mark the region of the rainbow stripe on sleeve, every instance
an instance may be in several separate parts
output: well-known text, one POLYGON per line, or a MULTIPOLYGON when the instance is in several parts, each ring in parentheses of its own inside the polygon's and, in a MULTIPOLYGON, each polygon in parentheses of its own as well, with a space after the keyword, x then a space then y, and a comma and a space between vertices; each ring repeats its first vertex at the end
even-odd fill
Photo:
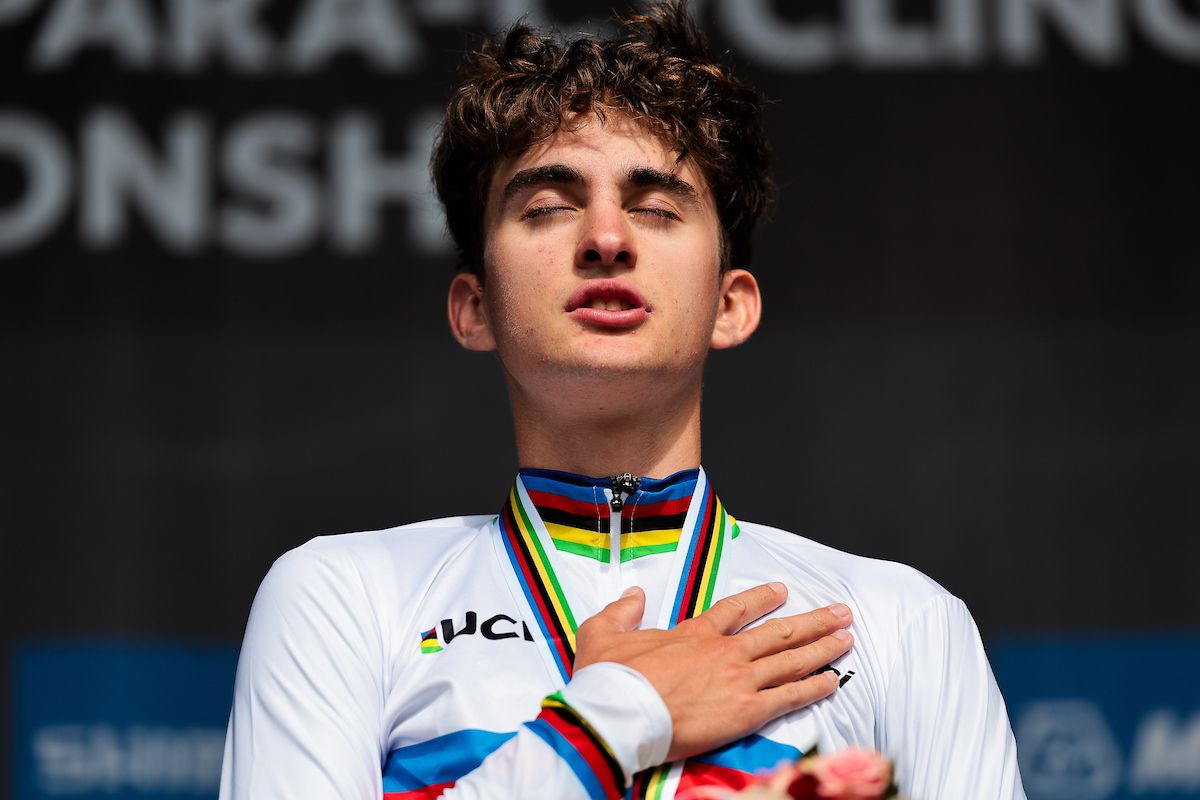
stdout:
POLYGON ((608 745, 591 726, 568 705, 558 692, 544 699, 540 715, 526 726, 543 740, 566 762, 582 783, 591 800, 612 800, 623 796, 625 783, 624 773, 608 745))

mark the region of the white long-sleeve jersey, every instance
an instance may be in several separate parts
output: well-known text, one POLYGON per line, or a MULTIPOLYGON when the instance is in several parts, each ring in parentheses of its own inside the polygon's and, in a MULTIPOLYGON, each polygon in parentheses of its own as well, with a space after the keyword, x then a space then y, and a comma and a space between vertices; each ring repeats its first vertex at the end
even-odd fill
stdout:
POLYGON ((595 479, 544 470, 522 470, 500 515, 449 518, 380 531, 318 538, 280 558, 264 580, 253 605, 240 657, 221 782, 221 800, 320 798, 670 798, 701 786, 742 787, 750 776, 816 747, 827 754, 852 745, 875 749, 892 758, 901 792, 915 800, 980 800, 1024 798, 1008 718, 973 621, 964 604, 922 574, 904 565, 853 556, 777 529, 732 519, 699 469, 658 480, 595 479), (663 764, 671 739, 671 720, 663 702, 642 675, 616 664, 596 664, 573 674, 574 628, 635 584, 648 595, 643 626, 665 628, 704 611, 713 601, 770 580, 787 584, 789 600, 771 616, 794 614, 842 601, 853 609, 854 648, 832 664, 842 683, 833 696, 771 722, 755 734, 681 763, 663 764))

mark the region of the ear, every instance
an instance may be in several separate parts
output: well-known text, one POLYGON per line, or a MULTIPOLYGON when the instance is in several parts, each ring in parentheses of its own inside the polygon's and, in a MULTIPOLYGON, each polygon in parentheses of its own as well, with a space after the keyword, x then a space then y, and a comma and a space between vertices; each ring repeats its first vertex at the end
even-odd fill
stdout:
POLYGON ((757 281, 750 272, 742 269, 731 269, 722 276, 718 310, 711 342, 712 349, 723 349, 736 346, 746 341, 757 328, 761 317, 761 296, 757 281))
POLYGON ((458 343, 467 349, 478 351, 491 351, 495 349, 495 342, 490 329, 483 301, 483 287, 478 277, 470 273, 459 273, 454 278, 449 289, 447 310, 451 332, 458 343))

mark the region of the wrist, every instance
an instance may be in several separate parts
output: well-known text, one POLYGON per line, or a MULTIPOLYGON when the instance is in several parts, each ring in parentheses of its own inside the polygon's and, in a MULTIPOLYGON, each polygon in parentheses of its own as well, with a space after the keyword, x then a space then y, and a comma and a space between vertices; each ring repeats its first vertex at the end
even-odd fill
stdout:
POLYGON ((603 741, 624 772, 626 787, 637 772, 657 766, 666 761, 672 738, 672 723, 670 714, 662 698, 645 677, 632 668, 612 662, 600 662, 580 669, 561 691, 562 697, 586 722, 603 741))

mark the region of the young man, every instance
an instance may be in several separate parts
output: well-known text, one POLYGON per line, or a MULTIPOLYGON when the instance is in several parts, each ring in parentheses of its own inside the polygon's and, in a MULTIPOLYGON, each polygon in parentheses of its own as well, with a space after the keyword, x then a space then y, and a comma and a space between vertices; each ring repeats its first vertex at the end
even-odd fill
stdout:
POLYGON ((757 97, 716 62, 680 5, 660 5, 625 19, 618 39, 557 44, 523 27, 474 53, 467 79, 450 104, 434 160, 436 182, 467 270, 455 277, 449 295, 450 328, 463 347, 496 354, 507 378, 521 469, 497 516, 449 518, 390 530, 316 539, 277 561, 256 597, 240 659, 221 797, 533 798, 672 797, 701 786, 740 787, 755 773, 813 748, 873 747, 892 757, 904 793, 920 798, 1023 798, 1006 714, 973 623, 963 604, 911 568, 847 555, 799 537, 730 517, 699 466, 701 378, 708 350, 736 346, 752 334, 761 316, 758 286, 741 264, 770 187, 757 97))

